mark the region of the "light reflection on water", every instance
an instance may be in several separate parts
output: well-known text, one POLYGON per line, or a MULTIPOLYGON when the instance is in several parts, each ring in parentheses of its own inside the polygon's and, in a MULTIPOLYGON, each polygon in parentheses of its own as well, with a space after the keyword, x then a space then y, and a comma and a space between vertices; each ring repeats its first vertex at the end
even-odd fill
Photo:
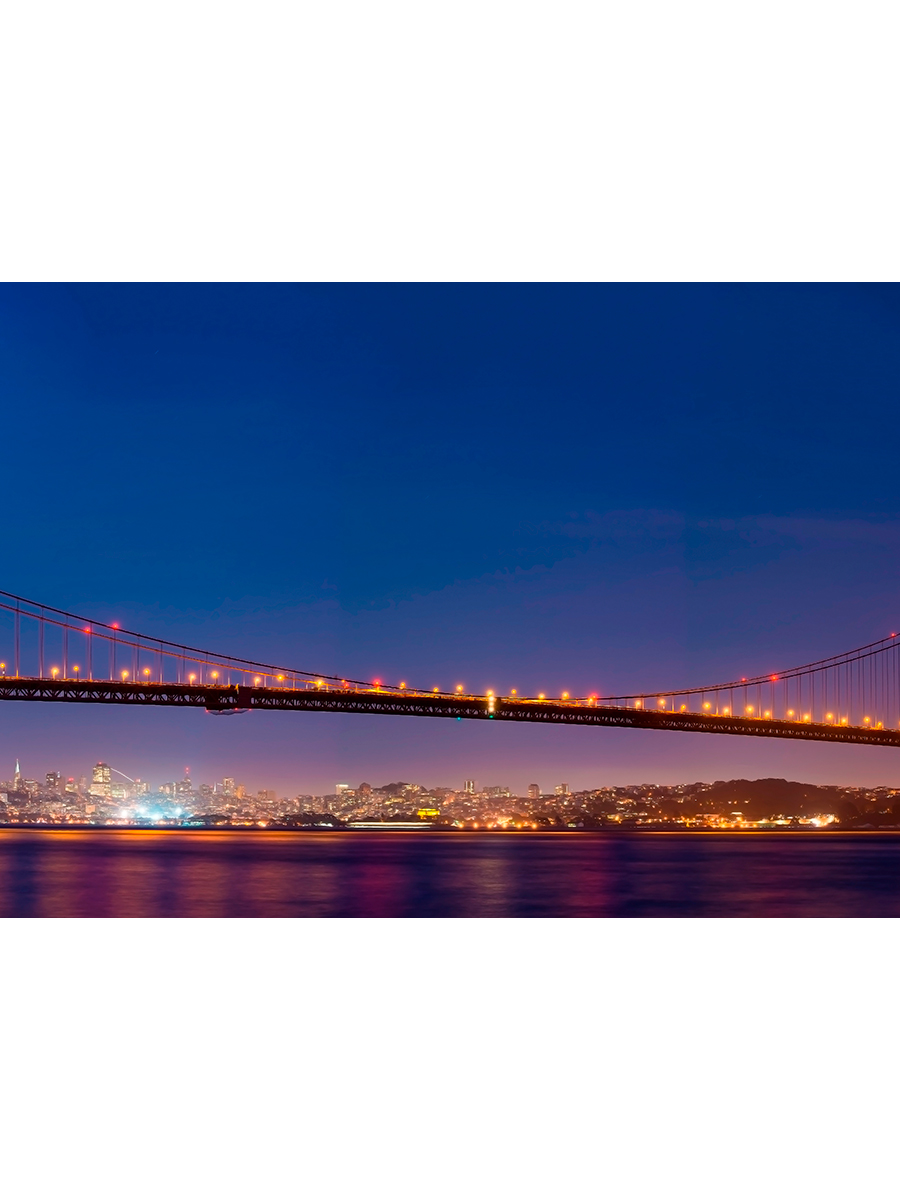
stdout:
POLYGON ((900 916, 900 834, 628 834, 241 833, 214 831, 58 830, 0 830, 0 917, 410 917, 871 916, 900 916))

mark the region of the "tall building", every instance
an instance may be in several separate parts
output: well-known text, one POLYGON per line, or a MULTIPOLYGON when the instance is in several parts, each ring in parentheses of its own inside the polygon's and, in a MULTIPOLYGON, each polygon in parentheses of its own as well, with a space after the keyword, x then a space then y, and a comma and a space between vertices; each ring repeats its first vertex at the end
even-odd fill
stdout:
POLYGON ((541 796, 541 792, 540 785, 536 783, 529 784, 527 793, 530 800, 538 800, 541 796))
POLYGON ((554 788, 556 796, 566 796, 570 794, 569 789, 567 783, 560 783, 554 788))
POLYGON ((60 772, 48 772, 45 777, 46 790, 51 793, 55 793, 59 791, 62 778, 60 772))
POLYGON ((19 790, 22 783, 22 776, 18 758, 16 762, 14 778, 14 784, 15 790, 19 790))
POLYGON ((111 784, 111 769, 107 764, 100 762, 95 765, 92 772, 92 782, 90 790, 91 795, 108 798, 111 796, 112 785, 111 784))
POLYGON ((475 780, 465 780, 464 785, 464 792, 469 795, 473 795, 475 792, 475 780))

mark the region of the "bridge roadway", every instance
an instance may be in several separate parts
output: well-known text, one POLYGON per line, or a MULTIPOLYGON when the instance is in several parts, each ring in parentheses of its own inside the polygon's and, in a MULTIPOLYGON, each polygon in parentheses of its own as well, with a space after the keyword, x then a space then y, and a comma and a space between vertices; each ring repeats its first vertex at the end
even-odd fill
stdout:
POLYGON ((867 727, 712 714, 652 710, 577 701, 559 701, 335 688, 282 689, 252 686, 39 679, 2 676, 0 680, 0 700, 148 705, 202 708, 214 714, 230 714, 252 711, 305 711, 530 722, 548 725, 569 724, 770 737, 900 747, 900 731, 867 727))

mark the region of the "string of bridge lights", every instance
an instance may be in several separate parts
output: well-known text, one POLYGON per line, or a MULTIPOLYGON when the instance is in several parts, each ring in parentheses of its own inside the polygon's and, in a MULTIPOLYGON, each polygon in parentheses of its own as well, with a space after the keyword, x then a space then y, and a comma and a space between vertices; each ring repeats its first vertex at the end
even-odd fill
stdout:
POLYGON ((900 644, 896 632, 847 652, 781 671, 707 686, 603 696, 596 692, 574 698, 567 690, 552 698, 543 692, 521 696, 515 688, 501 695, 492 690, 469 694, 460 682, 452 690, 411 688, 405 680, 391 685, 379 678, 367 681, 298 669, 215 652, 122 628, 118 624, 92 620, 0 590, 0 610, 12 615, 14 623, 14 662, 0 662, 0 674, 20 677, 22 621, 34 621, 38 629, 38 678, 53 680, 119 680, 126 685, 166 683, 166 665, 174 662, 178 683, 191 687, 215 688, 233 686, 235 674, 246 687, 334 689, 485 700, 491 713, 498 703, 617 707, 661 713, 689 713, 714 719, 724 717, 814 723, 818 711, 825 723, 884 729, 886 721, 900 725, 900 669, 897 655, 889 653, 900 644), (45 629, 58 631, 62 639, 60 663, 54 662, 45 670, 45 629), (107 645, 110 659, 109 676, 94 674, 94 647, 97 640, 107 645), (69 638, 83 638, 84 662, 70 662, 69 638), (853 710, 861 706, 875 709, 853 722, 853 710), (131 665, 119 668, 117 659, 124 652, 132 655, 131 665), (779 685, 784 689, 784 702, 779 708, 774 698, 779 685), (768 704, 761 698, 764 687, 771 690, 768 704), (757 691, 756 703, 747 703, 753 688, 757 691))

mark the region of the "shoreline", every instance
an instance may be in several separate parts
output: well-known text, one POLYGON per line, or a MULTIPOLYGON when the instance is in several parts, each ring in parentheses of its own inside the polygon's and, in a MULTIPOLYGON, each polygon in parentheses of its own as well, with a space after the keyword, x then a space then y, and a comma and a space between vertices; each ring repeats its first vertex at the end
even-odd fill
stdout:
POLYGON ((401 835, 526 836, 593 836, 634 837, 658 835, 705 836, 711 835, 744 837, 758 835, 798 836, 875 835, 900 838, 900 828, 834 828, 785 827, 760 829, 680 828, 663 828, 624 829, 616 826, 586 829, 558 828, 526 829, 480 829, 391 827, 358 829, 338 827, 313 826, 303 827, 130 825, 53 824, 49 823, 0 823, 0 833, 19 832, 56 834, 61 832, 80 833, 125 834, 145 833, 198 835, 211 833, 231 835, 314 835, 381 836, 385 834, 401 835))

